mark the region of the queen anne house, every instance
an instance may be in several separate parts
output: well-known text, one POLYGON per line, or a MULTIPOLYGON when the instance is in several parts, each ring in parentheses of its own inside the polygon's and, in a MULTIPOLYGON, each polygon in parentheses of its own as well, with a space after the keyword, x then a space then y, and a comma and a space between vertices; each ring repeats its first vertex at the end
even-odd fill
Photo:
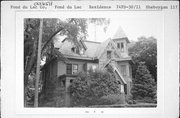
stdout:
POLYGON ((49 83, 53 80, 56 84, 56 86, 61 93, 63 93, 64 97, 64 106, 68 106, 70 103, 70 98, 68 88, 74 79, 76 79, 78 71, 79 72, 86 72, 90 69, 104 69, 109 65, 112 67, 114 72, 115 76, 119 82, 121 90, 121 93, 128 97, 130 94, 132 79, 131 61, 131 57, 128 54, 128 46, 129 41, 127 37, 121 28, 120 26, 119 28, 112 38, 110 38, 101 43, 99 42, 90 41, 86 40, 80 40, 76 43, 71 40, 67 38, 63 40, 61 45, 58 49, 64 56, 69 61, 65 61, 54 58, 45 64, 43 68, 41 69, 42 73, 42 78, 45 83, 43 88, 47 89, 51 88, 49 83))

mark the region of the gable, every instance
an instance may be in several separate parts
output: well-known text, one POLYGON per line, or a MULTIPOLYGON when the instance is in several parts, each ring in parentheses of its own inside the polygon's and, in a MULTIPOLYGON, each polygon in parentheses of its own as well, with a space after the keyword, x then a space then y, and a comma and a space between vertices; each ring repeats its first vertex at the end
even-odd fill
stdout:
POLYGON ((109 42, 106 48, 108 50, 114 50, 115 48, 111 42, 109 42))
POLYGON ((113 56, 113 58, 120 58, 121 57, 117 50, 116 46, 113 40, 109 39, 110 40, 106 40, 109 42, 104 42, 107 44, 102 43, 101 45, 104 45, 103 49, 101 46, 99 52, 102 52, 98 54, 98 58, 101 59, 102 58, 106 58, 106 56, 105 56, 107 53, 107 51, 111 51, 113 56))
POLYGON ((63 40, 63 43, 59 49, 60 52, 65 55, 69 55, 78 56, 78 54, 74 53, 72 50, 72 48, 76 48, 79 46, 75 45, 75 44, 72 40, 68 39, 67 38, 64 42, 63 40))

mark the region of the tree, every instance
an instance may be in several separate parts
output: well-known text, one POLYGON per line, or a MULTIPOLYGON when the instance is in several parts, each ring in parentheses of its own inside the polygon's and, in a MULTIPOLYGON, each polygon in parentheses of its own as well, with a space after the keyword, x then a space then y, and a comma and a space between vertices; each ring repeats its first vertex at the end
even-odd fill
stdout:
POLYGON ((139 40, 137 41, 132 41, 130 45, 129 46, 129 54, 132 58, 134 63, 133 68, 133 74, 134 76, 137 69, 137 65, 138 67, 139 62, 145 62, 145 64, 155 80, 156 82, 157 80, 157 40, 155 38, 151 37, 147 38, 145 37, 141 37, 137 39, 139 40))
POLYGON ((103 30, 105 33, 107 30, 107 28, 110 23, 110 19, 100 18, 99 17, 97 21, 97 18, 92 18, 88 21, 93 24, 94 24, 94 39, 96 42, 96 29, 97 31, 96 27, 99 26, 100 26, 104 25, 103 30))
POLYGON ((133 82, 133 84, 131 92, 133 96, 133 99, 136 99, 141 100, 145 98, 150 98, 150 100, 154 100, 156 97, 156 84, 149 71, 146 66, 143 62, 140 62, 137 69, 135 77, 132 82, 133 82))
POLYGON ((75 105, 80 105, 80 104, 89 106, 90 105, 96 104, 101 97, 106 96, 112 94, 119 94, 120 90, 119 85, 114 75, 114 74, 109 71, 104 71, 106 72, 100 71, 96 71, 94 72, 90 70, 88 73, 79 73, 78 78, 73 81, 69 89, 75 105))
MULTIPOLYGON (((63 60, 66 60, 60 52, 54 48, 53 40, 55 35, 65 35, 74 41, 75 44, 77 44, 78 39, 85 39, 87 34, 86 27, 87 29, 87 21, 92 19, 87 19, 83 18, 79 19, 74 18, 62 20, 60 19, 51 19, 45 18, 47 19, 43 19, 43 28, 42 43, 41 48, 42 46, 41 54, 41 58, 46 57, 46 62, 51 59, 51 58, 56 57, 63 60)), ((30 73, 34 72, 36 67, 37 53, 38 38, 40 22, 40 19, 25 19, 24 22, 24 93, 25 107, 26 105, 26 96, 28 80, 28 75, 29 77, 30 73)))
MULTIPOLYGON (((37 51, 39 31, 40 19, 25 19, 24 22, 24 93, 25 91, 24 95, 25 105, 26 107, 26 95, 27 91, 28 77, 34 70, 35 72, 37 56, 37 51)), ((62 28, 58 25, 60 27, 51 28, 55 23, 53 22, 57 22, 57 19, 44 19, 43 25, 44 27, 43 31, 42 49, 41 56, 42 56, 48 53, 48 49, 52 49, 53 48, 49 48, 48 45, 51 41, 52 42, 53 37, 59 32, 63 30, 63 28, 62 28), (45 50, 47 51, 44 51, 45 50)), ((54 52, 56 51, 52 51, 50 52, 54 52)))

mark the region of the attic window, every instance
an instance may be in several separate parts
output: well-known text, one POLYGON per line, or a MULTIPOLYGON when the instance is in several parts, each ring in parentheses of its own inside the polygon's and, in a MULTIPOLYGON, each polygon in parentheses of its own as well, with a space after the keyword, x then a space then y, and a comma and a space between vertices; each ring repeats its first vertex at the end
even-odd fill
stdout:
POLYGON ((76 52, 76 48, 74 47, 71 48, 72 52, 76 52))
POLYGON ((112 56, 111 55, 112 52, 111 51, 107 51, 107 58, 110 59, 111 59, 112 56))

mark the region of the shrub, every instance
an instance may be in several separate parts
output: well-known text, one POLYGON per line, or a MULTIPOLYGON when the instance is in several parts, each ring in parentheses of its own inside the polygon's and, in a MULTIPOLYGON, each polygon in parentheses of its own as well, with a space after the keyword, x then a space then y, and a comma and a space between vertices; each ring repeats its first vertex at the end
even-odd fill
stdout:
POLYGON ((112 72, 106 71, 98 71, 98 70, 94 72, 92 71, 87 72, 89 73, 79 73, 78 77, 72 83, 69 89, 70 91, 71 97, 73 102, 71 103, 73 106, 82 105, 86 106, 98 104, 99 100, 102 96, 106 96, 110 94, 119 94, 119 85, 115 77, 112 72))
POLYGON ((112 94, 105 96, 101 97, 98 104, 100 105, 104 105, 117 104, 124 104, 125 102, 125 96, 122 94, 112 94))
POLYGON ((157 101, 156 100, 151 98, 152 97, 147 97, 137 100, 137 102, 142 103, 156 103, 157 101))

